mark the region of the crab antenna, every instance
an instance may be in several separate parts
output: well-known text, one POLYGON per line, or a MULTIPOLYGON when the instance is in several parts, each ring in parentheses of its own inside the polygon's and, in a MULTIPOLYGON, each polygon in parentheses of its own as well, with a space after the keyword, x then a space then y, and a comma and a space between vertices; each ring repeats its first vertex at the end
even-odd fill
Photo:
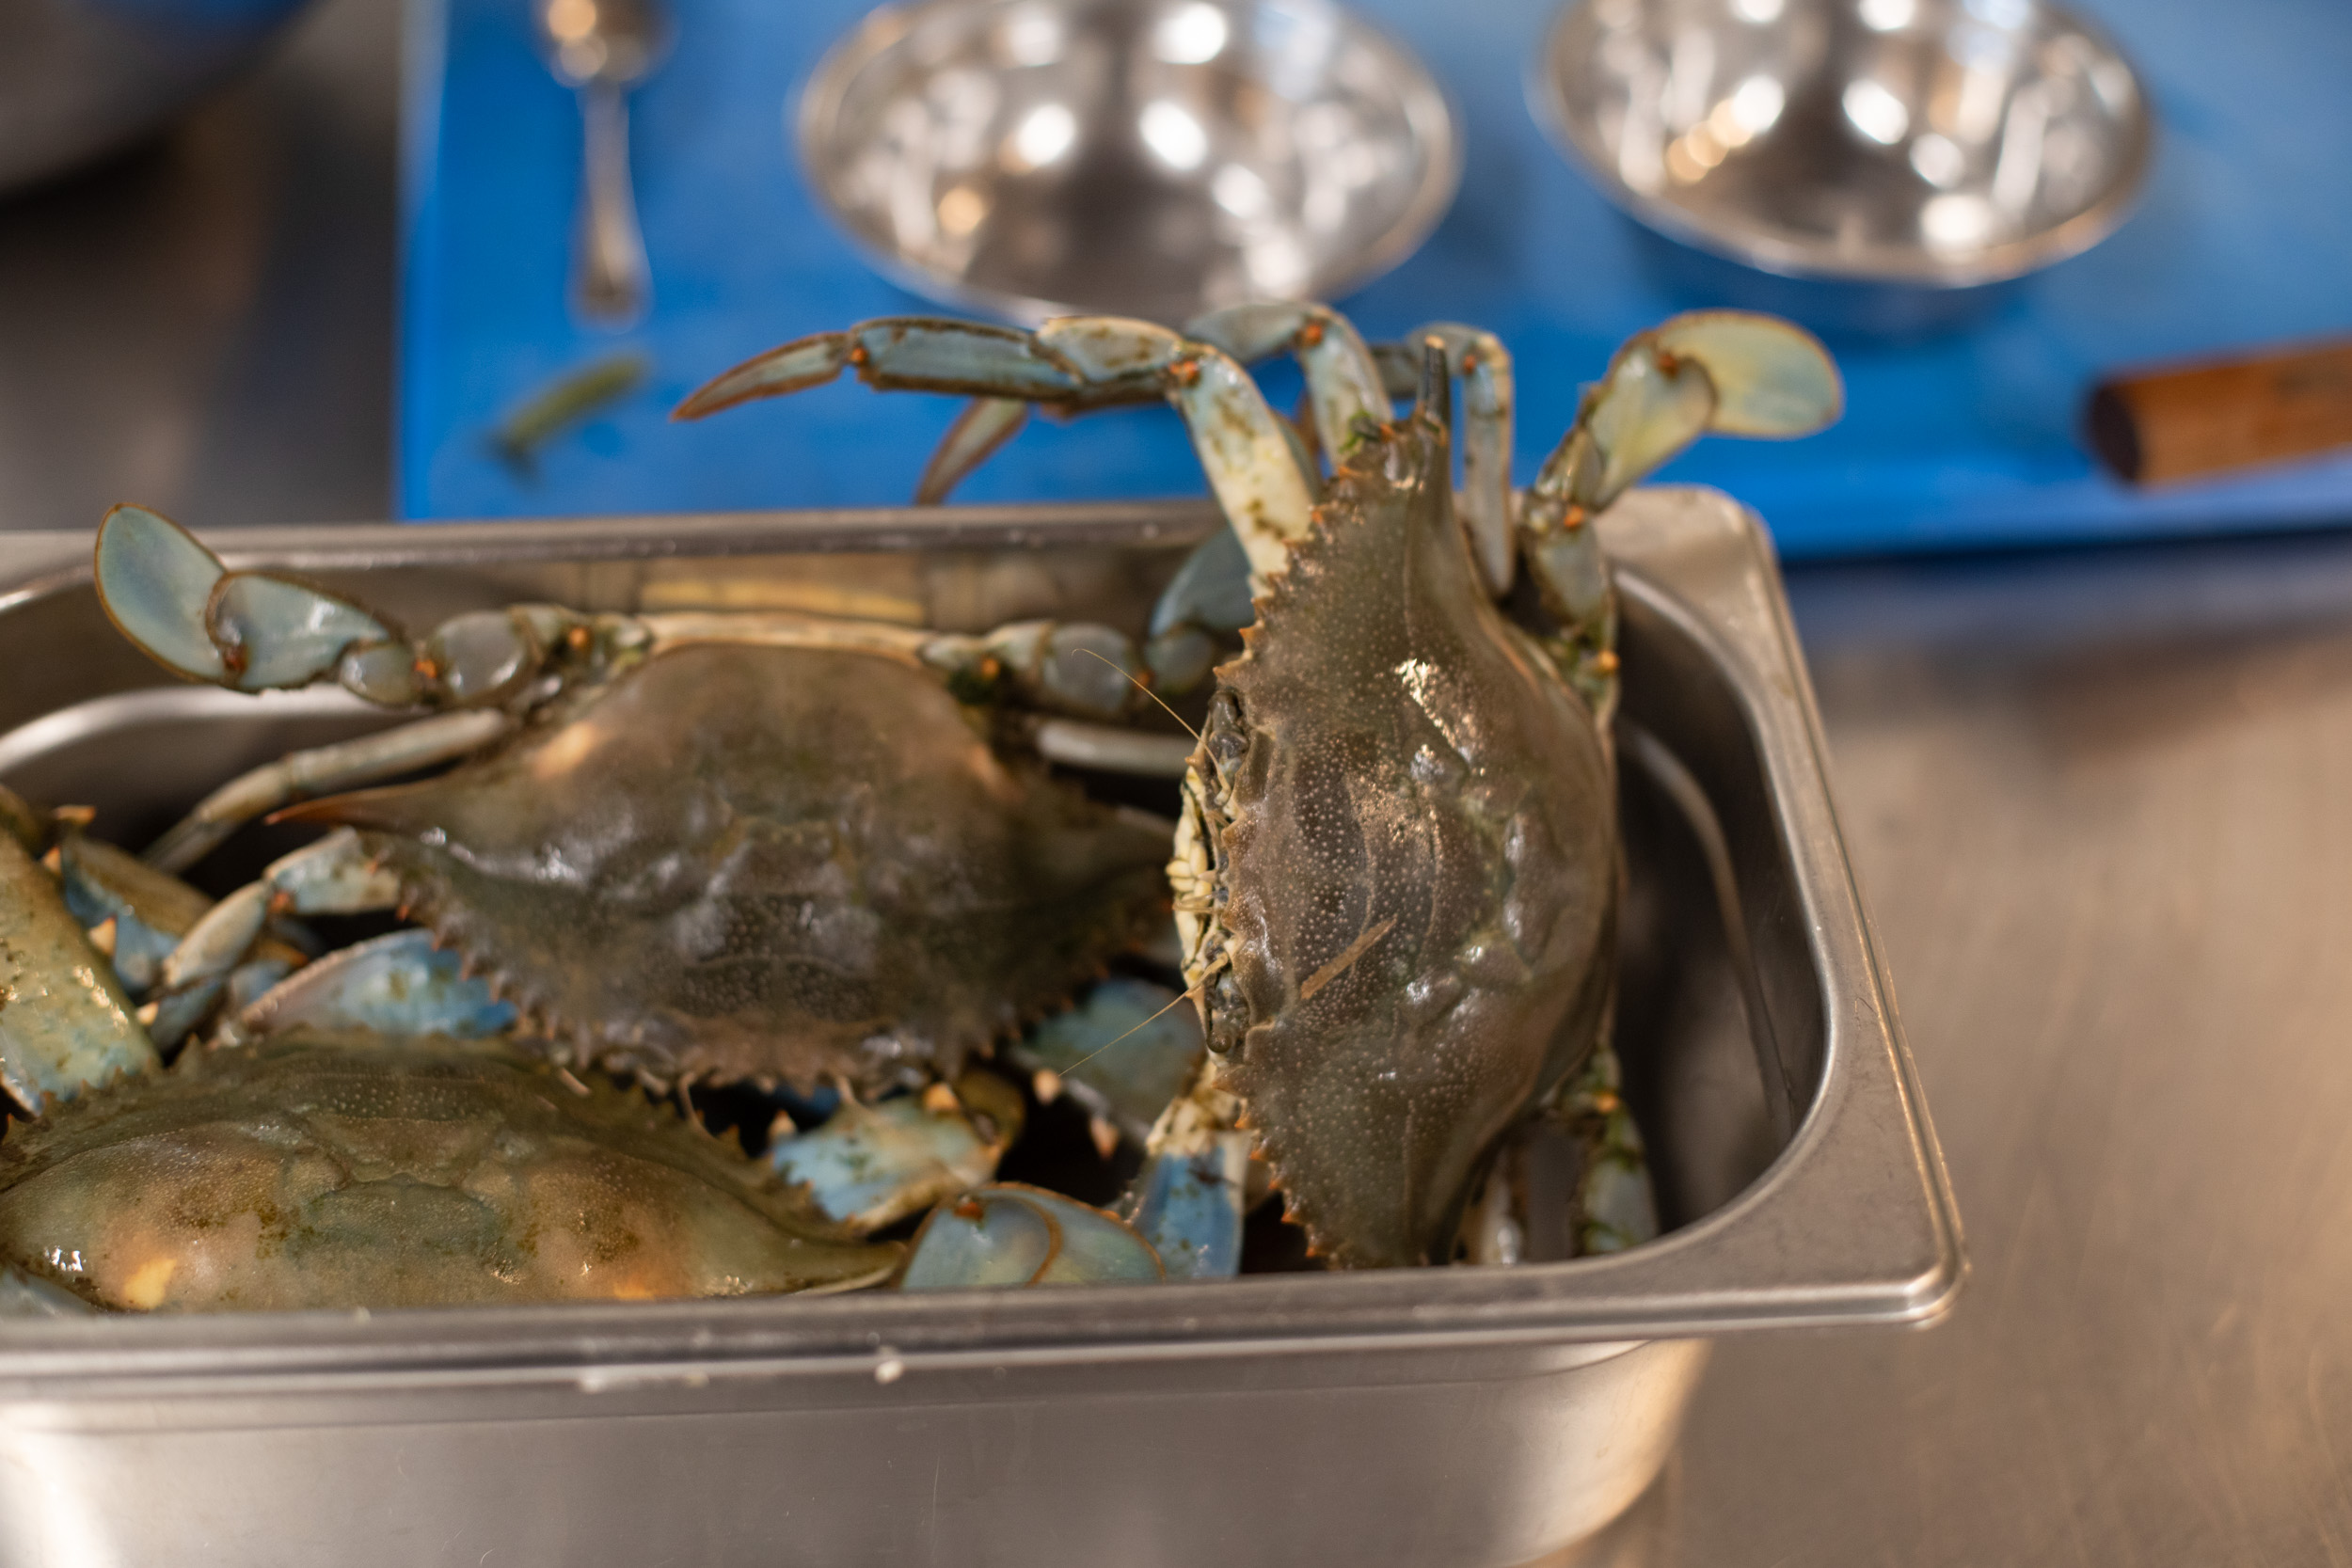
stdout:
POLYGON ((1068 1076, 1119 1044, 1146 1029, 1163 1016, 1186 1001, 1198 1001, 1210 978, 1230 963, 1230 954, 1220 954, 1204 974, 1200 981, 1187 988, 1142 1022, 1060 1070, 1059 1076, 1068 1076))
POLYGON ((1423 353, 1420 385, 1416 401, 1416 414, 1431 419, 1440 428, 1450 432, 1452 427, 1451 387, 1448 359, 1442 340, 1434 334, 1422 339, 1423 353))
POLYGON ((1130 682, 1137 690, 1155 704, 1183 728, 1199 744, 1202 738, 1198 730, 1188 723, 1165 701, 1152 691, 1145 682, 1131 672, 1124 670, 1093 649, 1081 648, 1074 651, 1093 657, 1107 665, 1130 682))

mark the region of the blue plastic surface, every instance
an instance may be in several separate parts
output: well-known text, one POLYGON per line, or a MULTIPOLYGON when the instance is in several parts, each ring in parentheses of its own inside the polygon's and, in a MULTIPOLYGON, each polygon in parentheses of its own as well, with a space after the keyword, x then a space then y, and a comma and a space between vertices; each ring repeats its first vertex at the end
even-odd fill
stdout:
MULTIPOLYGON (((401 508, 415 518, 903 503, 928 450, 954 414, 952 400, 842 385, 675 426, 665 414, 694 385, 754 353, 804 333, 929 307, 876 276, 812 205, 787 135, 789 103, 820 53, 866 8, 857 0, 678 0, 679 45, 635 100, 634 159, 657 298, 641 327, 617 336, 577 325, 565 304, 580 129, 575 105, 532 54, 525 0, 412 0, 399 453, 401 508), (531 475, 500 461, 488 435, 503 416, 564 372, 633 348, 653 367, 634 393, 544 448, 531 475)), ((2033 277, 1967 328, 1910 344, 1837 341, 1850 411, 1836 430, 1797 444, 1707 441, 1663 476, 1720 484, 1760 510, 1790 556, 2091 539, 2352 521, 2352 453, 2249 476, 2134 494, 2095 472, 2074 437, 2083 389, 2108 367, 2352 330, 2352 10, 2344 0, 2091 0, 2142 73, 2161 121, 2154 166, 2137 214, 2105 245, 2033 277)), ((1469 160, 1459 201, 1422 253, 1341 304, 1376 337, 1442 315, 1496 328, 1519 356, 1519 479, 1530 476, 1618 339, 1680 308, 1717 302, 1670 285, 1635 232, 1550 147, 1526 109, 1521 74, 1551 16, 1550 5, 1375 0, 1360 7, 1418 49, 1466 112, 1469 160)), ((958 494, 968 500, 1204 494, 1189 448, 1164 409, 1034 424, 958 494)))

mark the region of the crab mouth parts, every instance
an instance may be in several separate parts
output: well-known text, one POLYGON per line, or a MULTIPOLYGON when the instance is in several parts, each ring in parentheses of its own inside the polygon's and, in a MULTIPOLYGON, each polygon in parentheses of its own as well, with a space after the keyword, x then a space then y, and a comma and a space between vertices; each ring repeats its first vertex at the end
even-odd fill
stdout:
POLYGON ((1208 1049, 1219 1060, 1232 1060, 1251 1022, 1248 1003, 1232 974, 1231 938, 1224 916, 1228 900, 1226 833, 1232 819, 1232 781, 1250 742, 1237 695, 1226 689, 1212 699, 1207 725, 1184 780, 1184 802, 1168 871, 1183 953, 1184 979, 1201 1012, 1208 1049))
POLYGON ((1211 1048, 1221 1054, 1232 1048, 1230 1038, 1220 1044, 1215 1018, 1217 1009, 1211 994, 1212 983, 1228 969, 1227 940, 1219 915, 1225 897, 1217 840, 1225 820, 1221 789, 1203 779, 1198 758, 1184 780, 1184 802, 1168 868, 1187 989, 1198 1001, 1204 1018, 1210 1024, 1211 1048))

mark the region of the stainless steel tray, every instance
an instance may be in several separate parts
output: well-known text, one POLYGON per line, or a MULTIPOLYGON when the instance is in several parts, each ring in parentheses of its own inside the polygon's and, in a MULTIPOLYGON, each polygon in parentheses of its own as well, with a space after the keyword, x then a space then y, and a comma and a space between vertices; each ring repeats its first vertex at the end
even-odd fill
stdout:
MULTIPOLYGON (((1827 797, 1818 722, 1767 544, 1751 516, 1711 491, 1662 488, 1629 497, 1603 525, 1624 581, 1629 899, 1619 1040, 1673 1234, 1627 1255, 1545 1266, 1277 1275, 1178 1287, 355 1314, 238 1315, 0 1324, 0 1562, 36 1564, 675 1564, 1061 1563, 1512 1565, 1555 1550, 1605 1522, 1649 1482, 1674 1437, 1712 1335, 1758 1327, 1921 1323, 1946 1308, 1963 1273, 1952 1200, 1827 797)), ((247 531, 209 535, 222 553, 342 579, 411 623, 525 596, 597 608, 787 602, 812 577, 864 593, 874 610, 972 626, 1057 609, 1135 614, 1214 515, 1189 504, 596 519, 579 522, 247 531)), ((108 627, 88 588, 86 535, 0 534, 0 780, 47 800, 89 802, 130 837, 254 760, 385 721, 332 692, 255 701, 168 683, 108 627)))

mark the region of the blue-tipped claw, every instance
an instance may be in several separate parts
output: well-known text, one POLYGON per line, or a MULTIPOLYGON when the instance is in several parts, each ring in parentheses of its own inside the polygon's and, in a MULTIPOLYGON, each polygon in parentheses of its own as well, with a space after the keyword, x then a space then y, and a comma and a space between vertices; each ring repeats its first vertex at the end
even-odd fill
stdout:
POLYGON ((65 905, 56 882, 12 835, 0 834, 0 960, 5 960, 6 1006, 0 1006, 0 1086, 37 1115, 53 1101, 71 1099, 83 1088, 157 1067, 160 1059, 104 959, 90 946, 84 928, 65 905))
POLYGON ((999 1158, 1021 1131, 1023 1105, 1017 1090, 989 1073, 974 1072, 950 1090, 943 1085, 921 1096, 904 1096, 869 1106, 848 1101, 819 1128, 777 1138, 771 1146, 767 1160, 786 1181, 803 1186, 827 1216, 860 1237, 980 1185, 993 1176, 999 1158))
POLYGON ((1136 1180, 1135 1227, 1156 1251, 1170 1278, 1226 1278, 1239 1273, 1246 1203, 1246 1182, 1250 1136, 1248 1132, 1214 1133, 1209 1149, 1195 1153, 1167 1152, 1152 1157, 1136 1180))
POLYGON ((931 1212, 917 1234, 899 1283, 903 1290, 957 1289, 1085 1283, 1155 1283, 1167 1276, 1155 1253, 1136 1231, 1115 1216, 1051 1192, 1016 1182, 983 1187, 931 1212))
POLYGON ((205 895, 108 845, 71 831, 60 835, 56 847, 60 892, 73 917, 97 939, 101 931, 118 979, 131 998, 139 1000, 159 977, 162 962, 211 905, 205 895))
POLYGON ((297 1026, 332 1030, 362 1030, 391 1038, 436 1037, 480 1038, 504 1033, 516 1023, 516 1007, 494 995, 486 981, 467 975, 457 954, 434 948, 429 932, 411 928, 371 940, 333 953, 277 984, 237 1013, 236 1033, 249 1038, 297 1026))

